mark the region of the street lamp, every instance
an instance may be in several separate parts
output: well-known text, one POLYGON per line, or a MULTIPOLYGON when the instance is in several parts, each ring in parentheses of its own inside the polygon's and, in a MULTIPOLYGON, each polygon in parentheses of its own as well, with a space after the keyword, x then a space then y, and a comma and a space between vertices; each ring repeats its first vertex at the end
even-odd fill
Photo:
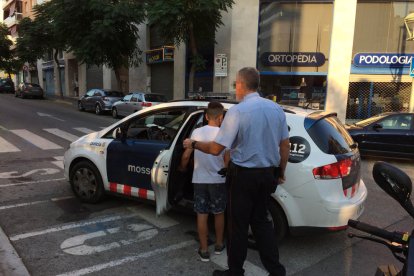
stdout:
POLYGON ((408 36, 406 40, 409 41, 414 40, 414 13, 410 13, 404 18, 404 22, 407 30, 408 32, 408 36))

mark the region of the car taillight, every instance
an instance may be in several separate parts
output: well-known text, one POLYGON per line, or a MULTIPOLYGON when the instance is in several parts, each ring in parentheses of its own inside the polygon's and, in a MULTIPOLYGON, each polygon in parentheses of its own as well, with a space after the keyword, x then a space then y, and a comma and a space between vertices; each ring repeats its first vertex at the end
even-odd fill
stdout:
POLYGON ((152 106, 152 103, 150 102, 143 102, 140 104, 144 107, 148 107, 152 106))
POLYGON ((349 158, 347 158, 332 164, 325 165, 320 167, 316 168, 313 169, 313 174, 316 179, 331 179, 342 178, 349 175, 351 170, 352 164, 352 160, 349 158))

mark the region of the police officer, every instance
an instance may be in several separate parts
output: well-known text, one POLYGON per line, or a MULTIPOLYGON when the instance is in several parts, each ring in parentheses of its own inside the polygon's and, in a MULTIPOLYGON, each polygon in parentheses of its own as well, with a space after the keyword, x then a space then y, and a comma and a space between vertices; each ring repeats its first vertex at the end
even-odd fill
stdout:
POLYGON ((213 275, 244 275, 243 265, 247 255, 248 229, 250 224, 256 240, 262 263, 271 275, 286 275, 285 267, 280 264, 276 238, 273 232, 272 222, 268 220, 267 213, 270 194, 274 192, 278 183, 282 184, 285 180, 284 174, 289 154, 289 146, 288 129, 284 112, 275 102, 260 97, 257 91, 260 79, 258 71, 254 68, 246 67, 238 72, 236 79, 236 99, 241 102, 229 109, 214 141, 208 142, 194 141, 186 138, 183 143, 184 148, 191 148, 216 155, 226 148, 231 148, 231 161, 228 169, 226 182, 228 186, 227 228, 228 232, 227 241, 228 263, 229 269, 224 271, 215 270, 213 275))

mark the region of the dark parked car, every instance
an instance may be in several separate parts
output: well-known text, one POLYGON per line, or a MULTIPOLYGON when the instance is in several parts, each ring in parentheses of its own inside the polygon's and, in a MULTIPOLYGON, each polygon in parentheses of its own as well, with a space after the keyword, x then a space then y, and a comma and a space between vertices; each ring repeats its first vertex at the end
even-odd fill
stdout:
POLYGON ((105 111, 111 111, 114 103, 122 99, 124 95, 120 92, 111 90, 97 89, 91 89, 83 96, 78 100, 78 108, 80 111, 87 110, 94 110, 96 114, 100 115, 105 111))
POLYGON ((42 88, 41 88, 39 84, 29 83, 24 82, 24 83, 19 84, 19 86, 16 92, 15 93, 15 97, 19 97, 24 98, 30 97, 33 98, 33 97, 42 99, 44 96, 44 92, 42 88))
POLYGON ((388 157, 395 157, 414 158, 414 113, 388 112, 390 113, 383 113, 359 122, 345 126, 354 140, 357 143, 361 153, 367 155, 378 155, 388 157))
POLYGON ((15 91, 14 82, 10 79, 0 79, 0 92, 5 93, 15 93, 15 91))

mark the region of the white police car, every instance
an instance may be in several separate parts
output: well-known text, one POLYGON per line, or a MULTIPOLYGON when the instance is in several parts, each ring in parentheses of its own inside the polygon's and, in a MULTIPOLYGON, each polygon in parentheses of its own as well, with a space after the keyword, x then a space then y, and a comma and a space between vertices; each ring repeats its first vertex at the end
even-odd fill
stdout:
MULTIPOLYGON (((135 113, 101 131, 84 136, 71 144, 64 157, 65 175, 77 197, 86 202, 94 203, 100 201, 106 193, 113 193, 155 201, 157 214, 161 214, 177 203, 176 196, 182 194, 183 200, 178 201, 191 203, 193 195, 191 180, 191 170, 185 174, 178 172, 177 167, 183 151, 182 141, 189 136, 194 129, 203 123, 203 113, 209 101, 177 101, 158 105, 135 113)), ((274 194, 270 210, 273 220, 277 220, 275 232, 279 239, 289 231, 294 234, 298 230, 309 230, 308 227, 332 230, 344 229, 349 219, 357 219, 364 210, 364 202, 367 196, 367 190, 361 178, 360 167, 360 156, 356 145, 335 115, 317 111, 308 111, 298 108, 284 107, 289 127, 291 148, 289 161, 286 171, 286 183, 279 186, 274 194)), ((226 110, 235 103, 223 103, 226 110)))

